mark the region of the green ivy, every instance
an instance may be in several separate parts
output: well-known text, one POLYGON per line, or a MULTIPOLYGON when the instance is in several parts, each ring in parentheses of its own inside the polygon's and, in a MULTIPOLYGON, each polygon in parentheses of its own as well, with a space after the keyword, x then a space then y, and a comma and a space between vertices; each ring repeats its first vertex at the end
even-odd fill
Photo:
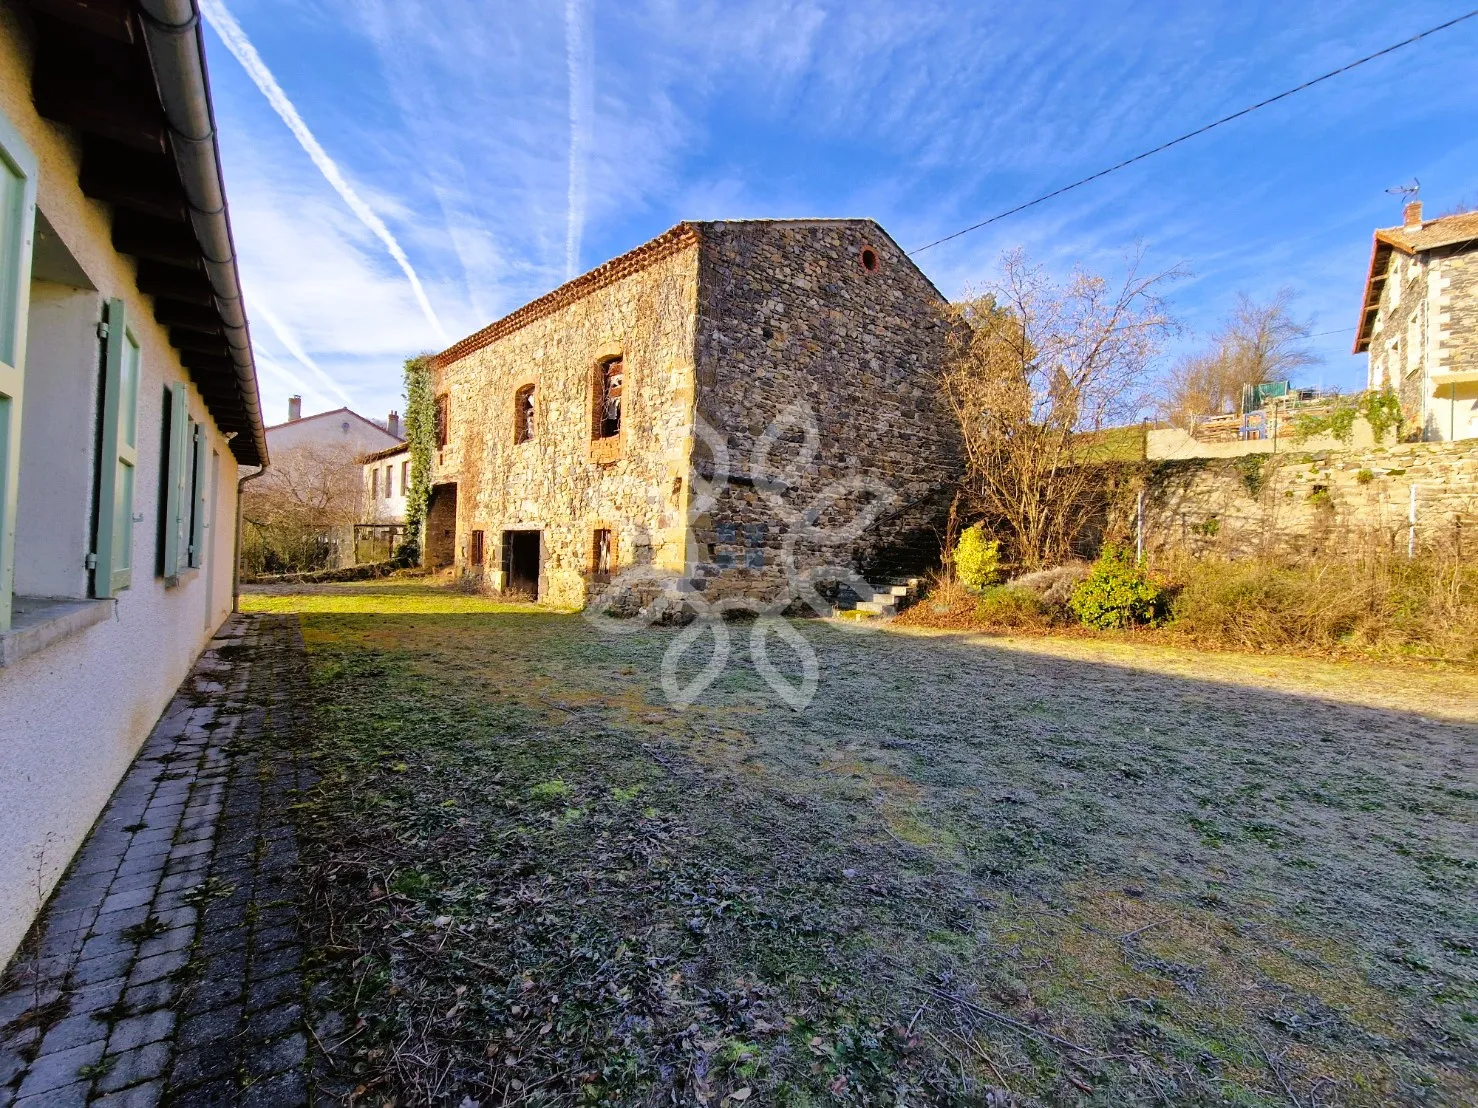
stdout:
POLYGON ((1317 435, 1328 434, 1347 445, 1352 441, 1356 419, 1363 417, 1371 428, 1375 444, 1382 442, 1387 433, 1400 427, 1402 419, 1398 398, 1391 389, 1371 390, 1351 396, 1335 396, 1327 412, 1321 415, 1303 415, 1294 420, 1293 431, 1295 439, 1300 441, 1317 435))
POLYGON ((1264 466, 1265 456, 1256 454, 1242 456, 1236 459, 1233 464, 1240 473, 1249 495, 1255 498, 1259 495, 1265 484, 1264 466))
POLYGON ((433 454, 436 438, 434 393, 428 354, 406 359, 404 366, 406 409, 404 424, 411 462, 411 483, 406 498, 406 536, 396 558, 412 563, 419 562, 424 524, 429 498, 433 454))
POLYGON ((1381 442, 1388 431, 1398 430, 1403 419, 1399 399, 1394 391, 1388 387, 1379 391, 1370 391, 1363 394, 1361 401, 1361 411, 1370 425, 1377 445, 1381 442))

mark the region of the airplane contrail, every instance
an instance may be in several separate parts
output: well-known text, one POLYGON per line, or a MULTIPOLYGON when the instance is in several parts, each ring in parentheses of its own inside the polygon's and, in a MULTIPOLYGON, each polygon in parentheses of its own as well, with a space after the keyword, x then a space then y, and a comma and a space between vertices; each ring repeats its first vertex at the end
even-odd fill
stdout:
POLYGON ((309 356, 290 331, 257 296, 249 296, 248 301, 252 315, 263 320, 289 354, 311 372, 327 389, 347 406, 352 407, 352 401, 346 391, 309 356))
POLYGON ((201 9, 228 49, 232 53, 326 179, 353 212, 381 241, 407 277, 418 303, 441 343, 448 346, 451 341, 431 305, 420 280, 404 251, 383 221, 355 191, 334 161, 319 143, 222 0, 201 0, 201 9))

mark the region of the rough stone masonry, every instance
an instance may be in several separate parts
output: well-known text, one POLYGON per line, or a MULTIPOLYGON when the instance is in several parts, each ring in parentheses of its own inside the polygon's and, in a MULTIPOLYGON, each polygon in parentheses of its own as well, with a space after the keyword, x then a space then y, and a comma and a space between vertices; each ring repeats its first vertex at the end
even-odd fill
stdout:
POLYGON ((500 589, 536 579, 540 599, 579 606, 611 575, 636 565, 681 579, 710 600, 743 596, 767 604, 786 594, 788 573, 835 565, 876 576, 919 569, 938 553, 934 530, 962 466, 957 431, 939 399, 936 379, 947 335, 944 298, 877 224, 863 219, 683 223, 444 350, 433 361, 447 440, 434 459, 432 512, 456 517, 439 559, 500 589), (842 543, 823 541, 861 513, 869 525, 842 543), (535 546, 516 532, 538 532, 537 567, 529 564, 535 546))

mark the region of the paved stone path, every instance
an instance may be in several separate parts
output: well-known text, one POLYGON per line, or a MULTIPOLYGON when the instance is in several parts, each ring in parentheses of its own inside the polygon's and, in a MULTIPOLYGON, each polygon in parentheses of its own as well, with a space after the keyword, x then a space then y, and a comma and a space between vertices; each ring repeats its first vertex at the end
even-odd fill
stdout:
POLYGON ((51 900, 31 937, 0 980, 0 1108, 67 1108, 71 1105, 292 1105, 309 1103, 313 1080, 306 1052, 310 1038, 295 906, 297 847, 286 809, 307 778, 291 740, 306 692, 302 644, 296 620, 282 617, 236 617, 215 637, 166 711, 51 900))

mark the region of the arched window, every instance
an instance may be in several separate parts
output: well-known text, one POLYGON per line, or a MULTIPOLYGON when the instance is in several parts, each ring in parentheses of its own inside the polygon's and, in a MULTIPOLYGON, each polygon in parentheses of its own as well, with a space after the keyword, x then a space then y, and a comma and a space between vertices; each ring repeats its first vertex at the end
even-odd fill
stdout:
POLYGON ((535 438, 535 423, 534 384, 529 384, 520 388, 515 395, 514 413, 515 425, 515 444, 531 441, 535 438))

